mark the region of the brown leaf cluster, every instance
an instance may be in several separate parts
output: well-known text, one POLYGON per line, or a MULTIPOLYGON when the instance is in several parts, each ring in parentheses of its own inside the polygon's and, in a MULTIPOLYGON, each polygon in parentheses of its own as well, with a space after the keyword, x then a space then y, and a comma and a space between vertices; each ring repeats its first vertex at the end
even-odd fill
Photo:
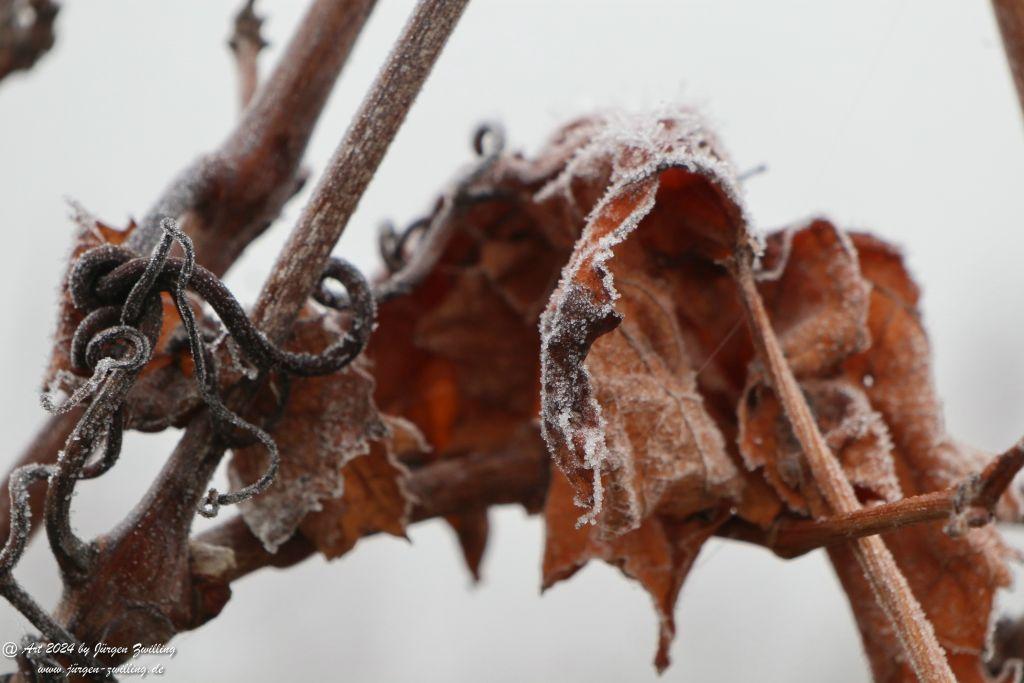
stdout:
MULTIPOLYGON (((246 524, 271 552, 298 531, 330 558, 344 554, 367 533, 403 534, 414 501, 405 486, 409 470, 437 461, 521 452, 549 458, 555 466, 547 490, 525 504, 543 512, 547 529, 542 585, 549 588, 597 558, 618 567, 648 591, 658 614, 657 668, 668 667, 676 599, 705 541, 739 523, 771 535, 779 520, 823 518, 831 514, 755 351, 731 265, 758 256, 758 288, 785 355, 826 441, 865 506, 955 486, 983 465, 984 456, 947 436, 931 378, 928 341, 918 312, 918 291, 895 248, 869 235, 848 233, 822 218, 762 237, 749 228, 738 179, 718 142, 694 113, 677 109, 646 117, 596 116, 566 125, 534 159, 508 154, 448 200, 446 240, 438 262, 410 293, 380 304, 377 330, 364 357, 334 376, 269 381, 252 410, 276 439, 282 455, 278 480, 266 493, 241 505, 246 524)), ((939 522, 898 529, 884 537, 962 681, 986 681, 984 649, 996 590, 1008 583, 1008 550, 992 526, 951 537, 939 522)), ((877 681, 913 680, 899 644, 848 547, 834 544, 828 552, 852 605, 877 681)), ((345 314, 308 307, 296 326, 290 349, 314 352, 327 346, 346 326, 345 314)), ((485 507, 448 517, 476 577, 489 534, 485 507)), ((236 449, 228 474, 236 487, 255 480, 266 468, 266 453, 257 445, 236 449)), ((169 350, 160 362, 174 373, 150 375, 143 395, 161 395, 160 384, 191 373, 169 350)), ((83 230, 80 247, 123 238, 96 223, 83 230)), ((76 323, 65 299, 58 339, 68 336, 76 323)), ((139 409, 141 415, 168 414, 167 405, 139 409)), ((53 371, 68 367, 58 354, 53 371)))
MULTIPOLYGON (((759 289, 786 355, 827 442, 865 506, 946 488, 981 468, 982 456, 947 437, 931 380, 928 344, 917 308, 918 291, 894 248, 868 235, 848 234, 822 218, 760 238, 749 229, 735 173, 716 140, 691 112, 673 111, 650 117, 601 116, 570 123, 533 160, 509 155, 473 185, 478 199, 454 212, 455 234, 429 278, 410 295, 384 305, 372 349, 379 405, 419 426, 437 459, 497 451, 527 433, 522 448, 537 448, 538 421, 556 470, 547 493, 544 587, 569 577, 593 558, 609 562, 646 587, 659 614, 660 634, 656 665, 667 667, 675 601, 687 573, 705 541, 735 519, 769 531, 781 517, 812 518, 829 515, 775 393, 755 357, 729 260, 760 253, 759 289)), ((961 680, 986 680, 982 660, 995 590, 1007 583, 1006 548, 993 528, 977 529, 953 539, 935 522, 884 535, 961 680)), ((912 680, 895 637, 845 546, 829 551, 862 631, 877 681, 912 680)), ((456 519, 480 536, 483 527, 456 519)))

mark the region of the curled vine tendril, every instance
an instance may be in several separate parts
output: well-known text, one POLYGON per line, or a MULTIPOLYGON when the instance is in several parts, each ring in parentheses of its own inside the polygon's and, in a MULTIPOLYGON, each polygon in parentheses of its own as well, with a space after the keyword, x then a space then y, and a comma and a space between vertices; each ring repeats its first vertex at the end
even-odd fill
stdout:
MULTIPOLYGON (((390 275, 374 289, 374 300, 384 302, 407 293, 427 275, 436 263, 452 233, 454 223, 453 214, 459 209, 491 195, 481 195, 473 192, 472 188, 498 162, 504 150, 506 137, 503 127, 496 123, 485 123, 478 127, 472 136, 472 147, 478 158, 474 165, 458 179, 441 198, 431 215, 419 218, 411 223, 399 233, 391 222, 386 222, 379 227, 378 244, 380 255, 390 275)), ((344 306, 346 302, 339 300, 338 305, 344 306)))
POLYGON ((275 479, 279 463, 278 447, 267 432, 230 410, 217 393, 216 366, 200 332, 186 292, 191 291, 207 302, 220 319, 231 339, 248 361, 261 371, 276 370, 301 376, 327 375, 345 367, 359 354, 367 342, 375 315, 375 303, 369 284, 355 267, 335 257, 328 262, 315 298, 325 305, 350 309, 353 315, 347 334, 319 354, 286 351, 272 344, 251 322, 240 304, 217 277, 197 263, 191 241, 171 219, 163 220, 164 235, 149 259, 139 258, 123 247, 107 245, 88 251, 79 258, 70 274, 69 289, 74 306, 89 313, 77 330, 72 343, 72 361, 78 369, 93 368, 93 377, 67 401, 72 405, 88 396, 116 363, 127 364, 127 360, 96 359, 109 344, 104 335, 115 336, 111 330, 121 330, 135 322, 141 323, 136 335, 142 339, 142 324, 151 335, 158 331, 162 315, 158 292, 168 292, 172 297, 189 344, 199 393, 217 427, 224 433, 233 427, 264 445, 270 461, 264 474, 255 482, 232 493, 220 493, 211 488, 198 511, 208 518, 216 515, 221 506, 239 503, 263 492, 275 479), (328 279, 336 280, 346 289, 344 298, 332 293, 324 285, 328 279), (184 259, 169 256, 174 241, 182 247, 184 259), (117 318, 122 325, 101 329, 117 318))
MULTIPOLYGON (((218 393, 217 362, 196 322, 188 291, 208 303, 220 320, 228 337, 260 374, 275 370, 282 376, 282 408, 287 395, 288 375, 313 376, 334 373, 352 362, 363 349, 372 330, 376 309, 371 287, 357 269, 340 259, 330 259, 314 297, 325 305, 348 309, 352 320, 345 335, 318 354, 285 351, 272 343, 254 326, 237 300, 215 275, 197 264, 191 240, 169 217, 162 222, 163 237, 147 259, 121 246, 105 245, 86 251, 74 264, 68 282, 72 304, 85 315, 74 334, 69 348, 73 368, 91 375, 61 402, 49 392, 40 398, 47 411, 60 415, 92 398, 55 465, 25 465, 10 476, 11 517, 9 537, 0 551, 0 593, 51 641, 75 645, 69 659, 84 666, 104 668, 91 655, 80 654, 76 638, 50 616, 14 579, 13 571, 24 551, 31 531, 28 486, 37 481, 47 481, 47 531, 62 571, 86 571, 94 548, 75 537, 68 520, 74 481, 99 477, 117 462, 121 449, 125 417, 124 400, 136 377, 153 355, 163 322, 162 291, 171 295, 194 362, 196 386, 218 434, 230 444, 238 440, 238 431, 265 446, 270 462, 260 479, 229 494, 211 489, 197 511, 204 516, 215 516, 221 506, 239 503, 261 493, 274 482, 279 463, 278 449, 270 434, 229 409, 218 393), (346 292, 341 296, 325 287, 327 280, 337 280, 346 292), (170 256, 175 242, 182 248, 183 258, 170 256)), ((22 658, 35 667, 43 662, 22 658)))

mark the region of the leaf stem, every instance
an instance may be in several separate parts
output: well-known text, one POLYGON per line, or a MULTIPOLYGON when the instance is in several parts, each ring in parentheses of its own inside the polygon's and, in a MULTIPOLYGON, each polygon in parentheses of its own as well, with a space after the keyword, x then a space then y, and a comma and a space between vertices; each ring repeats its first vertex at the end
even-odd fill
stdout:
POLYGON ((958 485, 946 489, 814 520, 781 517, 768 531, 736 519, 725 526, 723 535, 763 545, 782 557, 791 558, 815 549, 881 533, 890 532, 909 525, 946 519, 950 520, 949 531, 955 533, 966 527, 983 526, 991 521, 1000 498, 1024 464, 1024 440, 994 459, 981 474, 958 485))
MULTIPOLYGON (((852 514, 862 509, 853 488, 826 443, 802 392, 785 358, 757 288, 752 266, 753 254, 743 248, 729 264, 737 282, 756 350, 783 405, 796 437, 802 448, 816 483, 832 512, 838 514, 852 514)), ((851 546, 880 606, 888 617, 919 680, 928 683, 952 683, 956 681, 932 627, 890 552, 878 535, 853 540, 851 546)))

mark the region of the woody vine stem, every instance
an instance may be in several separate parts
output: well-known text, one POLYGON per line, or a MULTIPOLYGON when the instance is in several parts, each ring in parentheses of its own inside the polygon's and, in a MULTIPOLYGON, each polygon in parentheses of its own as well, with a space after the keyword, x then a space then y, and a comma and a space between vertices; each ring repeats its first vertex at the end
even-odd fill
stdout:
MULTIPOLYGON (((360 353, 372 326, 375 296, 399 296, 430 264, 446 237, 428 224, 420 248, 390 281, 373 291, 356 270, 329 256, 469 0, 420 0, 332 158, 269 275, 250 318, 218 279, 246 246, 262 232, 306 178, 298 163, 327 97, 375 1, 371 0, 315 0, 275 72, 260 86, 255 58, 264 44, 251 0, 242 8, 231 45, 236 58, 243 115, 224 144, 183 171, 154 206, 124 247, 103 247, 79 257, 69 279, 71 296, 85 316, 71 346, 75 363, 93 374, 65 403, 48 402, 57 414, 8 475, 10 503, 0 509, 0 529, 11 528, 0 554, 0 593, 52 643, 96 642, 116 615, 126 638, 160 643, 217 615, 234 580, 263 567, 293 565, 313 552, 308 542, 296 536, 275 554, 267 553, 237 517, 195 538, 189 538, 195 512, 210 514, 264 490, 275 476, 276 448, 262 428, 239 417, 271 374, 324 374, 340 369, 360 353), (207 408, 196 415, 152 487, 115 532, 91 542, 78 538, 72 530, 70 500, 78 481, 102 475, 116 464, 121 444, 124 397, 151 355, 160 329, 159 291, 172 295, 193 358, 197 386, 207 408), (12 574, 41 515, 66 590, 55 615, 45 612, 19 585, 12 574), (310 297, 351 311, 352 323, 342 339, 318 356, 291 354, 280 349, 305 301, 310 297), (186 289, 205 298, 260 376, 225 388, 219 385, 217 359, 193 316, 186 289), (207 490, 208 483, 226 448, 239 443, 245 433, 271 452, 270 469, 255 482, 231 494, 207 490), (236 561, 229 567, 197 575, 192 550, 205 544, 233 549, 236 561), (335 297, 320 286, 325 276, 341 281, 347 297, 335 297), (185 258, 170 256, 176 240, 185 258)), ((1021 443, 995 460, 979 477, 948 490, 863 510, 829 450, 780 350, 757 291, 748 254, 733 263, 758 354, 780 398, 828 506, 816 520, 785 520, 768 533, 728 524, 719 533, 759 543, 787 557, 830 544, 850 542, 921 681, 954 681, 942 650, 879 533, 907 524, 950 517, 954 529, 988 523, 999 497, 1024 463, 1021 443)), ((409 485, 417 500, 413 520, 534 499, 546 488, 548 463, 514 453, 427 466, 412 473, 409 485), (470 490, 458 485, 468 477, 478 484, 470 490)), ((1024 1, 992 0, 1021 102, 1024 108, 1024 1)), ((55 6, 35 1, 40 30, 26 33, 16 60, 0 54, 0 74, 30 64, 50 46, 55 6)), ((108 677, 96 659, 70 648, 58 659, 26 654, 19 660, 26 681, 42 663, 77 666, 94 678, 108 677)), ((493 162, 501 143, 495 133, 492 146, 477 140, 484 164, 493 162)))

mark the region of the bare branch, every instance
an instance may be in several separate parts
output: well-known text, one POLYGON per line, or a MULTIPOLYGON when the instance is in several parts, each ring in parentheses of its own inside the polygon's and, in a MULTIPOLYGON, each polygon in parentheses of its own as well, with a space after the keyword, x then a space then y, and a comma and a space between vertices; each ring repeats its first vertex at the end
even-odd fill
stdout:
POLYGON ((254 13, 255 0, 248 0, 235 17, 233 34, 229 40, 229 45, 235 58, 238 77, 240 108, 244 110, 252 99, 258 83, 258 55, 268 45, 260 32, 264 19, 254 13))
MULTIPOLYGON (((752 254, 745 252, 736 256, 730 265, 737 281, 756 350, 782 403, 795 435, 802 448, 816 483, 832 512, 839 514, 853 514, 861 507, 851 484, 825 442, 814 417, 784 356, 757 288, 751 265, 753 258, 752 254)), ((879 605, 887 615, 919 680, 955 683, 955 679, 932 627, 890 552, 879 536, 858 538, 851 545, 879 605)))
POLYGON ((219 275, 224 273, 249 243, 265 230, 297 188, 300 161, 322 109, 376 0, 316 0, 307 12, 280 61, 266 82, 257 91, 236 127, 218 150, 202 157, 180 173, 146 215, 126 245, 140 253, 148 253, 161 238, 160 221, 165 217, 177 218, 192 240, 204 266, 219 275))
POLYGON ((767 531, 738 520, 731 521, 722 535, 763 545, 782 557, 793 558, 814 549, 891 531, 913 524, 948 519, 947 531, 954 534, 963 532, 966 528, 985 525, 993 519, 998 502, 1024 464, 1024 440, 996 458, 978 475, 957 486, 934 492, 816 520, 781 518, 767 531))
POLYGON ((992 0, 996 18, 1001 32, 1004 47, 1011 72, 1023 113, 1024 113, 1024 0, 992 0))
POLYGON ((331 251, 342 234, 360 199, 469 0, 421 0, 360 107, 279 257, 254 309, 253 320, 271 339, 279 341, 286 335, 303 302, 312 294, 331 251))
POLYGON ((60 7, 49 0, 0 0, 0 80, 15 71, 31 69, 39 58, 51 49, 55 41, 54 22, 60 7))

